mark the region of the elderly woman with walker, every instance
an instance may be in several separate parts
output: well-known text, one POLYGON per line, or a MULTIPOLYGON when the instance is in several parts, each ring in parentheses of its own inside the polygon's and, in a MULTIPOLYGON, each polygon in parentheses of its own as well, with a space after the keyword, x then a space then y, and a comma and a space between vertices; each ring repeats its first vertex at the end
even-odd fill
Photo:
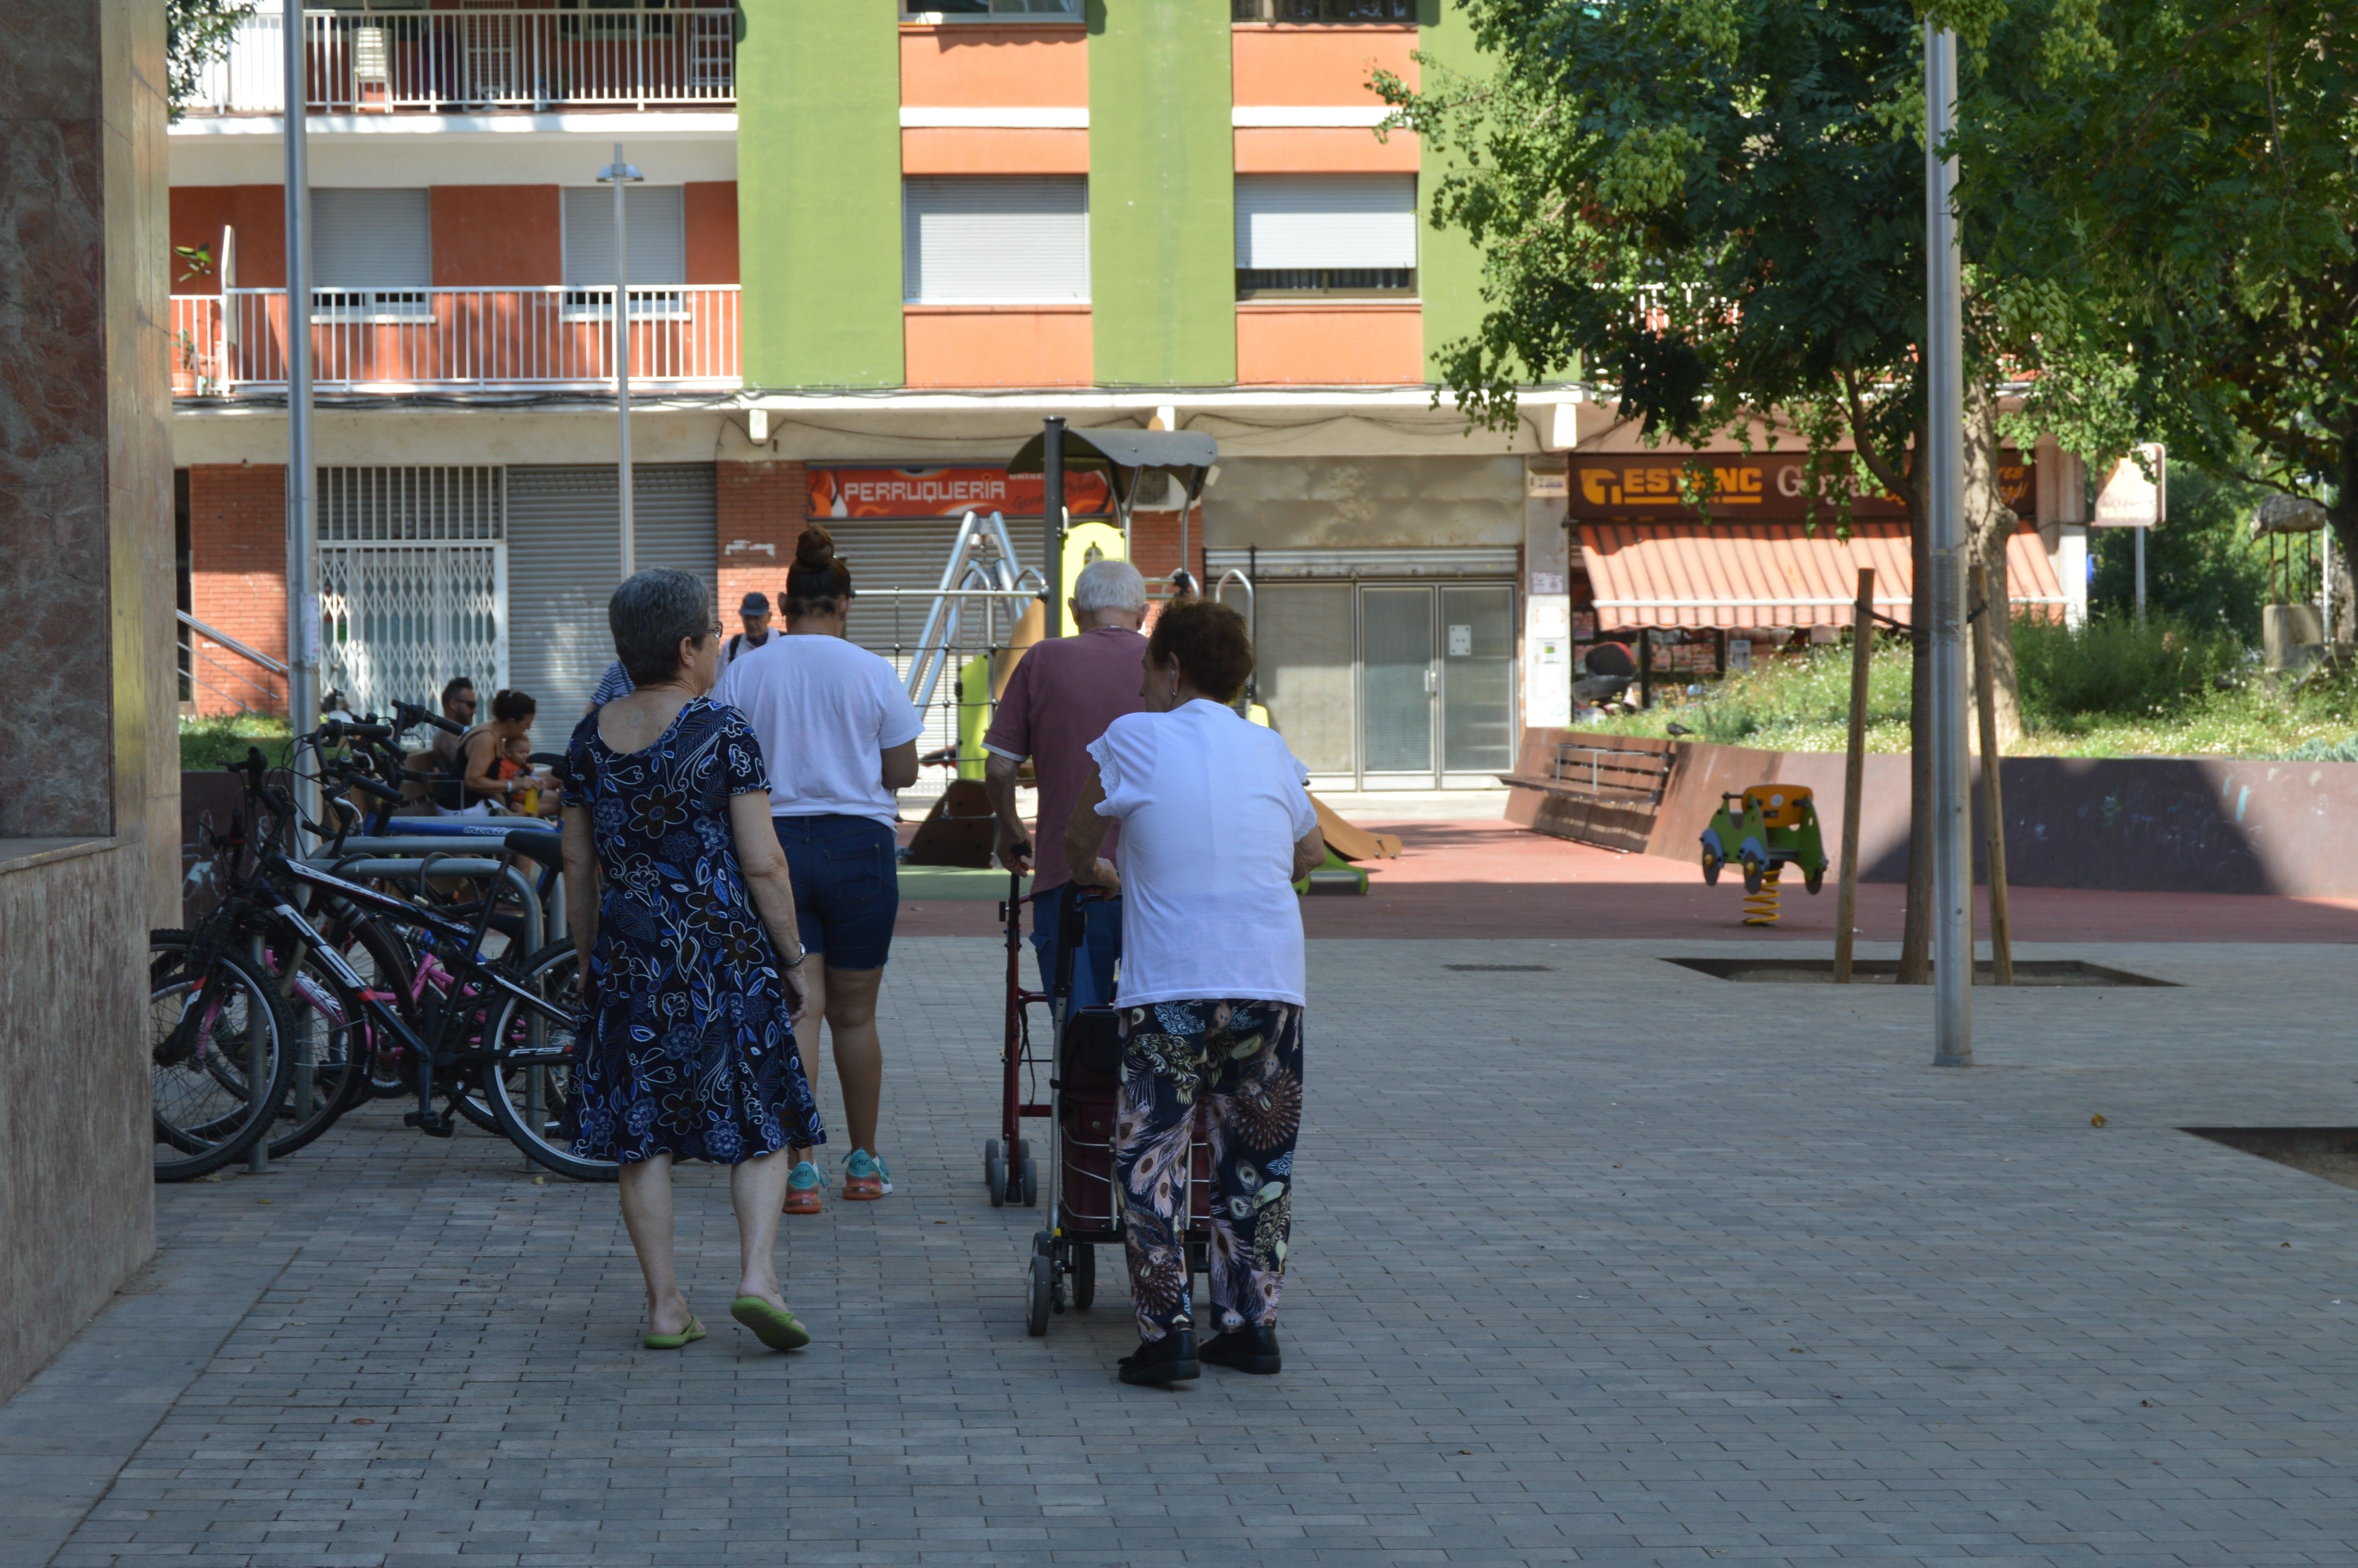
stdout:
POLYGON ((586 715, 571 736, 563 798, 563 847, 569 923, 580 952, 584 1011, 576 1149, 583 1157, 620 1162, 621 1207, 648 1291, 647 1348, 676 1350, 706 1336, 676 1278, 671 1165, 679 1159, 730 1164, 741 1265, 730 1315, 773 1350, 799 1349, 810 1337, 784 1302, 773 1254, 791 1162, 788 1149, 825 1140, 792 1030, 806 997, 790 872, 770 823, 767 769, 742 714, 708 699, 719 672, 721 633, 706 587, 686 573, 657 569, 633 574, 611 596, 609 623, 633 689, 586 715))
POLYGON ((1275 1324, 1290 1239, 1291 1194, 1303 1099, 1303 936, 1293 881, 1324 861, 1325 849, 1302 764, 1273 731, 1249 722, 1230 707, 1254 665, 1243 618, 1218 603, 1192 598, 1166 605, 1147 641, 1141 696, 1146 711, 1115 719, 1088 751, 1096 764, 1070 816, 1064 847, 1076 883, 1122 892, 1122 960, 1115 1004, 1121 1054, 1113 1155, 1141 1347, 1119 1366, 1122 1382, 1162 1385, 1200 1377, 1200 1361, 1266 1376, 1282 1368, 1275 1324), (1213 1158, 1209 1270, 1217 1335, 1197 1348, 1184 1234, 1189 1203, 1191 1133, 1200 1107, 1213 1158), (1110 825, 1121 824, 1119 870, 1098 858, 1110 825))

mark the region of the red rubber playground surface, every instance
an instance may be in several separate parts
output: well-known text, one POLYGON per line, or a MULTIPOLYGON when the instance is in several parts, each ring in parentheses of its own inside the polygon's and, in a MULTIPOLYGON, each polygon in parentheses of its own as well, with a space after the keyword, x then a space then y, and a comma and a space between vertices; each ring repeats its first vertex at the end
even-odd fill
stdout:
MULTIPOLYGON (((1795 879, 1781 890, 1781 921, 1772 929, 1741 925, 1742 881, 1731 870, 1715 888, 1704 885, 1698 864, 1618 853, 1530 832, 1503 822, 1388 823, 1368 819, 1357 825, 1400 834, 1405 846, 1399 860, 1371 862, 1367 896, 1318 895, 1303 901, 1306 930, 1313 938, 1725 939, 1832 943, 1835 893, 1833 881, 1814 898, 1795 879)), ((2016 887, 2010 898, 2014 934, 2024 942, 2358 943, 2358 900, 2223 894, 2129 892, 2016 887)), ((995 904, 986 900, 904 902, 896 930, 903 935, 983 935, 996 934, 995 904)), ((1897 942, 1900 935, 1903 889, 1896 884, 1867 884, 1859 889, 1860 939, 1897 942)), ((1985 903, 1976 913, 1976 931, 1987 934, 1985 903)))

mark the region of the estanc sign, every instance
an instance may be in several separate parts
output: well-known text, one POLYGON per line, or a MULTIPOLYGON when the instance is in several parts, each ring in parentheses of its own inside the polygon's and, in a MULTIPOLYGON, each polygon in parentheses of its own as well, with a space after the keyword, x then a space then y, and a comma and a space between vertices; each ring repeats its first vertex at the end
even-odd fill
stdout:
MULTIPOLYGON (((808 469, 807 517, 817 520, 956 518, 969 511, 1016 517, 1041 517, 1044 512, 1044 481, 1039 473, 1011 475, 1002 467, 960 466, 929 467, 814 466, 808 469)), ((1065 508, 1073 517, 1107 514, 1111 511, 1109 488, 1102 473, 1073 472, 1065 478, 1065 508)))
MULTIPOLYGON (((1806 452, 1752 454, 1707 454, 1688 470, 1689 458, 1672 454, 1572 455, 1568 510, 1571 517, 1594 521, 1657 519, 1699 521, 1705 506, 1716 521, 1794 521, 1829 514, 1840 492, 1848 491, 1850 515, 1862 520, 1905 518, 1908 511, 1900 499, 1852 470, 1848 453, 1832 454, 1833 471, 1819 474, 1813 502, 1806 452), (1708 498, 1698 507, 1682 490, 1682 479, 1708 498)), ((2033 510, 2035 469, 2017 451, 2000 453, 1999 487, 2007 504, 2025 516, 2033 510)))

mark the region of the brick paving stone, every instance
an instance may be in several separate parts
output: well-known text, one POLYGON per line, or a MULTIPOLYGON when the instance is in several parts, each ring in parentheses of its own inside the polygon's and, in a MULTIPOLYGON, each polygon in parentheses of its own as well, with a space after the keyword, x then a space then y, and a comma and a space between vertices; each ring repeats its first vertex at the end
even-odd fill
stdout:
POLYGON ((1978 1067, 1931 1069, 1925 992, 1731 987, 1660 960, 1743 948, 1711 942, 1317 940, 1283 1377, 1224 1373, 1176 1392, 1123 1389, 1109 1373, 1130 1338, 1118 1258, 1101 1258, 1099 1308, 1022 1333, 1023 1266, 1039 1211, 989 1207, 977 1167, 995 1115, 999 949, 982 939, 904 940, 883 992, 893 1197, 784 1224, 787 1294, 818 1342, 793 1358, 767 1354, 725 1317, 735 1238, 720 1173, 682 1173, 682 1269, 712 1337, 679 1354, 639 1349, 637 1274, 609 1188, 538 1180, 503 1143, 468 1130, 446 1144, 405 1131, 395 1104, 368 1108, 273 1173, 161 1190, 158 1261, 0 1415, 0 1568, 147 1563, 654 1568, 671 1563, 1477 1564, 2345 1564, 2358 1557, 2358 1194, 2179 1131, 2185 1125, 2358 1125, 2358 1071, 2346 1044, 2358 977, 2342 946, 2164 944, 2043 948, 2180 981, 2182 989, 1975 993, 1978 1067), (1467 962, 1546 965, 1511 976, 1448 970, 1467 962))

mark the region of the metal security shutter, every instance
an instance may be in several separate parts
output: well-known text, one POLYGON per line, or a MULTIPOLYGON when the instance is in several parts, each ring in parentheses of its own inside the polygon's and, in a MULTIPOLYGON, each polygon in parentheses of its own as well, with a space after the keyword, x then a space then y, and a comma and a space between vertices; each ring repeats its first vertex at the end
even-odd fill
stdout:
POLYGON ((912 178, 904 178, 904 297, 914 303, 1073 303, 1090 298, 1087 180, 1082 177, 912 178))
POLYGON ((428 196, 427 189, 357 189, 315 188, 311 192, 313 284, 319 289, 423 289, 432 282, 428 196))
MULTIPOLYGON (((681 284, 686 282, 683 189, 676 186, 639 186, 627 189, 625 219, 629 245, 629 280, 634 290, 642 284, 681 284)), ((610 187, 568 188, 563 192, 564 282, 570 287, 611 287, 614 281, 613 197, 610 187)))
POLYGON ((1415 177, 1409 175, 1238 175, 1235 179, 1237 267, 1246 269, 1398 269, 1416 266, 1415 177))
MULTIPOLYGON (((615 467, 513 467, 507 470, 508 532, 508 640, 511 685, 535 697, 542 716, 535 730, 535 749, 557 750, 584 710, 597 681, 614 656, 606 608, 619 577, 619 494, 615 467)), ((696 576, 717 592, 717 519, 712 467, 699 464, 634 467, 635 563, 641 568, 665 567, 696 576)))

